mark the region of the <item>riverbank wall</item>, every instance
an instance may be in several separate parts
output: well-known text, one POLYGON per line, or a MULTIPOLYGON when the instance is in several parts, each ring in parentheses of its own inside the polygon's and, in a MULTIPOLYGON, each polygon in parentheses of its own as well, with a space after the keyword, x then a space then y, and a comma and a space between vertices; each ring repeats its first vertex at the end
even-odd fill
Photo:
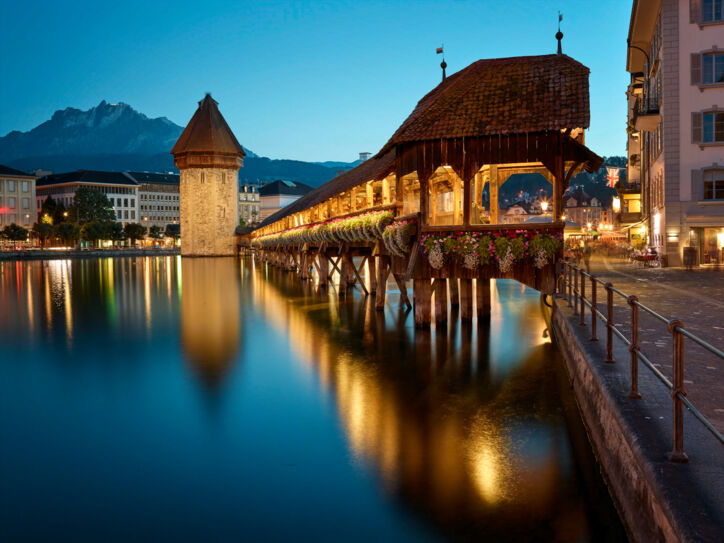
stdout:
POLYGON ((584 327, 563 299, 555 299, 552 316, 552 329, 566 365, 569 379, 592 445, 619 513, 633 541, 724 541, 724 453, 722 445, 687 411, 685 415, 685 448, 690 460, 687 464, 670 463, 665 456, 672 444, 672 408, 669 390, 641 365, 639 372, 639 390, 643 397, 639 399, 628 399, 630 354, 622 343, 614 341, 614 364, 605 364, 605 327, 599 321, 599 342, 590 341, 590 314, 584 327))
POLYGON ((53 250, 9 251, 0 252, 0 261, 54 260, 61 259, 100 258, 128 257, 137 256, 174 256, 180 254, 180 250, 177 248, 173 249, 130 249, 66 250, 61 251, 53 250))

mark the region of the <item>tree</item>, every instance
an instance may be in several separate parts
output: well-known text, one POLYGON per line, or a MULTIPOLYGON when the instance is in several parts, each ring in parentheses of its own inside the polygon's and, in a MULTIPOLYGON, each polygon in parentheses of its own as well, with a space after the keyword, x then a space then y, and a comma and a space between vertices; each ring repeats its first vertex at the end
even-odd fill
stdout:
POLYGON ((67 212, 63 202, 57 202, 49 195, 42 204, 40 214, 40 218, 41 222, 49 224, 57 225, 67 220, 67 212))
POLYGON ((76 190, 73 203, 70 208, 70 219, 82 227, 87 224, 93 222, 101 223, 115 221, 116 217, 109 200, 106 195, 102 192, 85 187, 81 187, 76 190))
POLYGON ((2 236, 6 239, 13 241, 25 241, 28 236, 28 230, 14 223, 11 223, 2 230, 2 236))
POLYGON ((124 231, 126 238, 130 239, 132 245, 135 245, 138 240, 144 238, 147 232, 147 228, 138 223, 127 223, 125 226, 124 231))
POLYGON ((125 240, 126 236, 123 225, 118 222, 111 222, 107 228, 108 236, 111 240, 116 242, 125 240))
POLYGON ((56 227, 56 235, 67 245, 77 240, 79 236, 79 227, 75 224, 67 222, 63 222, 56 227))
POLYGON ((167 224, 165 231, 165 236, 172 238, 176 240, 180 238, 180 224, 167 224))
POLYGON ((155 226, 155 225, 150 227, 149 233, 149 237, 153 238, 154 239, 162 239, 164 235, 162 230, 160 226, 155 226))
POLYGON ((106 221, 100 221, 96 220, 96 221, 87 222, 80 230, 82 239, 94 243, 100 240, 108 237, 110 223, 106 221))
POLYGON ((51 223, 43 222, 33 224, 32 233, 37 237, 40 243, 43 247, 47 246, 48 241, 54 237, 55 233, 55 229, 51 223))

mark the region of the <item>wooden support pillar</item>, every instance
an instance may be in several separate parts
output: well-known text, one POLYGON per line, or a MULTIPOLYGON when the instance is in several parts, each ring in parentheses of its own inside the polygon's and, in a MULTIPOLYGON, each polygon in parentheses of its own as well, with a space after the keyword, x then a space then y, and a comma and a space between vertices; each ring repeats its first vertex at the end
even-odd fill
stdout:
POLYGON ((473 317, 473 288, 472 279, 460 278, 460 311, 462 320, 471 320, 473 317))
POLYGON ((469 225, 470 221, 472 202, 472 187, 473 179, 469 179, 467 180, 463 180, 463 225, 469 225))
POLYGON ((431 321, 431 286, 430 279, 413 279, 413 290, 414 318, 416 327, 426 327, 430 325, 431 321))
POLYGON ((387 205, 391 203, 391 199, 390 182, 389 177, 382 179, 382 201, 383 205, 387 205))
POLYGON ((429 179, 420 179, 420 221, 423 226, 429 224, 429 179))
MULTIPOLYGON (((565 189, 565 169, 561 146, 559 144, 559 151, 554 160, 554 172, 552 172, 554 177, 553 198, 553 221, 559 221, 563 213, 562 204, 562 196, 565 189)), ((560 133, 559 135, 559 142, 560 140, 560 133)))
POLYGON ((498 171, 497 165, 491 165, 490 168, 489 191, 490 201, 490 224, 499 224, 499 195, 498 190, 499 186, 498 171))
POLYGON ((375 306, 378 311, 384 310, 387 281, 389 274, 389 268, 388 263, 389 257, 385 256, 379 256, 377 266, 377 289, 375 302, 375 306))
POLYGON ((366 203, 367 207, 373 207, 374 205, 374 199, 373 182, 371 181, 366 183, 366 203))
POLYGON ((377 280, 376 265, 376 261, 374 256, 367 257, 367 273, 366 275, 369 281, 369 290, 371 294, 375 294, 377 290, 377 280))
POLYGON ((458 284, 458 278, 450 278, 448 281, 449 289, 450 303, 452 307, 458 307, 460 302, 458 284))
POLYGON ((484 279, 478 278, 476 281, 476 305, 478 320, 489 318, 491 310, 491 288, 490 279, 484 279))
POLYGON ((339 289, 340 293, 346 290, 348 286, 348 282, 349 272, 347 260, 344 256, 341 256, 339 260, 339 268, 340 272, 339 285, 339 289))
POLYGON ((323 253, 319 253, 317 257, 318 265, 319 279, 319 283, 321 286, 325 286, 328 284, 329 272, 329 265, 326 257, 323 253))
POLYGON ((462 224, 462 216, 460 212, 462 205, 462 184, 460 178, 454 175, 453 184, 453 211, 452 224, 457 225, 462 224))
POLYGON ((406 283, 405 282, 404 277, 398 274, 392 274, 397 284, 400 291, 400 299, 408 308, 412 306, 407 293, 406 283))
POLYGON ((435 318, 436 322, 442 322, 447 321, 448 317, 447 290, 447 279, 442 278, 434 279, 434 287, 433 285, 435 299, 434 304, 435 318))

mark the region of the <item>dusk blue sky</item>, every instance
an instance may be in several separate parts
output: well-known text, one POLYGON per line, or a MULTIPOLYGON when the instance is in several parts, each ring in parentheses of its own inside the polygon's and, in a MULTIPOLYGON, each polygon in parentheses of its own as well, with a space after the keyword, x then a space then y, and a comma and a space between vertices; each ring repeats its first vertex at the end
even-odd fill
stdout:
POLYGON ((631 6, 630 0, 537 0, 418 2, 280 2, 202 1, 38 2, 0 0, 0 73, 4 74, 0 88, 0 136, 12 130, 27 130, 48 119, 55 110, 70 106, 86 110, 103 100, 127 103, 150 117, 164 116, 185 126, 205 92, 211 92, 240 142, 261 156, 307 160, 354 160, 360 151, 377 152, 425 93, 439 83, 441 75, 436 47, 444 43, 449 75, 482 58, 554 53, 558 9, 563 13, 564 52, 590 68, 591 122, 586 145, 602 156, 625 154, 626 38, 631 6))

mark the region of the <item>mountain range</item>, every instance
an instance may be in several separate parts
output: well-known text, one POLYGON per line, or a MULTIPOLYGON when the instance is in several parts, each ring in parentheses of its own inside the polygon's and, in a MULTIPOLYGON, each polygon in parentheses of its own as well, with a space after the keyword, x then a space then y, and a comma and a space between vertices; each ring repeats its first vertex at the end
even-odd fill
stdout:
MULTIPOLYGON (((42 170, 58 173, 82 169, 93 170, 167 172, 176 171, 170 150, 184 128, 164 117, 150 118, 124 103, 111 104, 103 100, 99 105, 85 111, 71 107, 55 112, 49 120, 26 132, 13 131, 0 138, 0 163, 27 172, 42 170)), ((313 162, 267 158, 258 156, 242 144, 247 154, 239 174, 241 181, 266 183, 279 179, 295 181, 316 187, 359 164, 359 160, 348 162, 339 161, 313 162)), ((551 186, 542 176, 535 174, 522 174, 511 177, 499 190, 502 205, 513 204, 524 192, 533 195, 542 190, 550 196, 551 186)), ((595 174, 582 173, 572 179, 571 186, 580 185, 589 194, 608 204, 616 192, 605 184, 605 167, 595 174)), ((623 157, 608 157, 606 165, 624 166, 627 159, 623 157)))
MULTIPOLYGON (((105 101, 85 111, 71 107, 55 112, 49 120, 26 132, 13 131, 0 138, 0 163, 24 171, 44 170, 59 173, 78 169, 120 171, 128 170, 158 172, 175 171, 172 154, 168 153, 184 128, 164 117, 150 118, 124 103, 111 104, 105 101)), ((290 160, 276 160, 259 156, 242 144, 247 154, 240 175, 241 180, 265 182, 282 178, 317 186, 335 177, 338 171, 352 168, 356 163, 334 162, 334 167, 316 163, 290 160)))

